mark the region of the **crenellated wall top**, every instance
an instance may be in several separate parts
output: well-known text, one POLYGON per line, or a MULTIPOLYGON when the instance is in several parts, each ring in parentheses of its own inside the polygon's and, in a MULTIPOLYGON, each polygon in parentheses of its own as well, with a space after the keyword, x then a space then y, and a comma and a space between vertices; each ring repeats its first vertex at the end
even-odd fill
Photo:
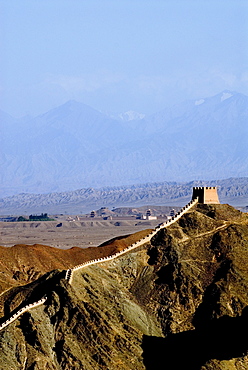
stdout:
MULTIPOLYGON (((180 218, 185 213, 198 202, 198 197, 196 197, 193 199, 176 214, 172 219, 160 224, 156 227, 154 231, 150 232, 147 236, 133 243, 123 250, 116 253, 110 256, 104 257, 97 259, 92 260, 76 266, 70 269, 66 270, 65 279, 71 284, 72 282, 73 272, 77 270, 85 267, 91 265, 103 262, 114 259, 128 252, 133 249, 137 249, 139 247, 149 242, 154 235, 160 230, 169 226, 180 218)), ((36 302, 27 305, 14 314, 8 319, 0 325, 0 330, 7 326, 25 312, 44 303, 47 299, 46 295, 36 302)))

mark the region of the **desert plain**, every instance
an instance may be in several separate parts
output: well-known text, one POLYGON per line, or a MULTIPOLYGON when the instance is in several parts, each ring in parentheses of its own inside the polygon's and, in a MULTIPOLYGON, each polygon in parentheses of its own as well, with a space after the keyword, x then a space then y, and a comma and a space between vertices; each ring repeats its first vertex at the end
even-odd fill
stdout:
POLYGON ((114 238, 131 234, 142 230, 154 228, 159 223, 166 219, 161 218, 154 220, 140 220, 130 217, 122 217, 111 220, 102 220, 102 218, 91 219, 87 218, 78 220, 75 220, 72 215, 71 220, 58 218, 54 221, 20 222, 0 222, 0 245, 6 247, 10 247, 17 244, 23 244, 27 245, 40 244, 62 249, 68 249, 72 247, 78 247, 83 248, 92 247, 96 247, 114 238))

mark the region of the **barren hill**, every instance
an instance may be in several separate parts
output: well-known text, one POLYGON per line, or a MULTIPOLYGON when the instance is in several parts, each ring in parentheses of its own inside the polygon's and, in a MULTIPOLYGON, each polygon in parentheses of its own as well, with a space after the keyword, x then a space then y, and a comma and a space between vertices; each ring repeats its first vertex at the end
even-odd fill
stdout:
POLYGON ((173 370, 185 369, 196 370, 234 370, 247 369, 248 357, 248 343, 246 337, 248 322, 247 308, 248 302, 248 221, 247 216, 227 205, 198 205, 168 228, 162 229, 152 238, 150 243, 117 258, 113 260, 75 270, 71 286, 64 278, 64 273, 58 270, 48 273, 31 283, 22 287, 13 288, 1 295, 2 313, 7 316, 9 312, 28 302, 33 302, 45 294, 48 296, 46 303, 25 313, 0 332, 1 365, 3 369, 12 369, 95 370, 160 370, 164 369, 173 370))
POLYGON ((12 247, 6 248, 0 246, 0 293, 7 289, 17 286, 32 282, 47 272, 58 269, 63 269, 65 270, 87 261, 94 259, 111 255, 126 247, 147 234, 149 230, 146 229, 133 234, 119 237, 104 243, 104 245, 97 247, 91 247, 84 249, 75 247, 65 250, 60 249, 38 244, 30 245, 17 244, 12 247))

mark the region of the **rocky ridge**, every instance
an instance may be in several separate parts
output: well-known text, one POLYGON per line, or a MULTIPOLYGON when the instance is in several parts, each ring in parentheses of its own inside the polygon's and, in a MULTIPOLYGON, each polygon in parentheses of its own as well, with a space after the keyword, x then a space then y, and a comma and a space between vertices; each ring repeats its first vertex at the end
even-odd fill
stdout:
POLYGON ((0 199, 0 214, 4 215, 9 214, 14 214, 38 212, 47 212, 51 214, 65 212, 73 214, 90 212, 98 207, 106 206, 117 207, 129 206, 136 207, 147 205, 160 205, 164 204, 183 207, 191 198, 193 186, 218 186, 218 191, 219 197, 222 203, 229 203, 235 206, 239 205, 246 206, 248 202, 248 177, 231 178, 223 180, 207 181, 193 181, 184 183, 168 182, 157 182, 128 186, 97 188, 86 188, 65 192, 57 192, 46 194, 36 194, 24 193, 0 199))
POLYGON ((23 287, 14 288, 2 294, 3 313, 18 308, 21 302, 33 302, 46 292, 47 296, 47 303, 26 313, 0 332, 1 363, 2 369, 110 369, 171 369, 238 370, 247 368, 247 357, 248 343, 242 336, 247 329, 248 271, 246 264, 247 259, 248 227, 247 216, 226 205, 198 205, 168 228, 159 230, 148 245, 142 246, 116 259, 75 271, 72 286, 65 280, 63 271, 56 270, 23 287))
POLYGON ((46 273, 52 270, 61 269, 67 269, 96 258, 106 257, 126 248, 129 245, 147 235, 148 229, 129 235, 121 236, 108 241, 97 247, 89 247, 84 249, 77 247, 73 247, 67 250, 63 250, 45 245, 37 244, 32 245, 18 244, 7 248, 0 246, 0 294, 8 289, 32 282, 46 273))

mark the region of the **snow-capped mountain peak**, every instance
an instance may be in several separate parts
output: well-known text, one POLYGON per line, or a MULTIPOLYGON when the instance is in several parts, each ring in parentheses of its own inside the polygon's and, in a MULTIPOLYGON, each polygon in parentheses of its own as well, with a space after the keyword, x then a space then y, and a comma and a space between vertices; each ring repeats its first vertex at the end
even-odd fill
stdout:
POLYGON ((20 124, 6 115, 0 112, 2 134, 1 141, 1 190, 3 195, 24 192, 42 192, 61 191, 84 187, 115 186, 130 184, 160 181, 187 181, 191 179, 207 179, 248 176, 248 170, 248 133, 247 129, 248 109, 248 96, 226 90, 214 96, 188 101, 166 109, 151 116, 145 116, 132 110, 111 117, 83 104, 71 101, 34 119, 28 119, 20 124))
POLYGON ((124 113, 119 114, 119 118, 124 121, 128 121, 139 120, 143 119, 145 116, 145 114, 139 113, 135 111, 130 110, 124 113))

